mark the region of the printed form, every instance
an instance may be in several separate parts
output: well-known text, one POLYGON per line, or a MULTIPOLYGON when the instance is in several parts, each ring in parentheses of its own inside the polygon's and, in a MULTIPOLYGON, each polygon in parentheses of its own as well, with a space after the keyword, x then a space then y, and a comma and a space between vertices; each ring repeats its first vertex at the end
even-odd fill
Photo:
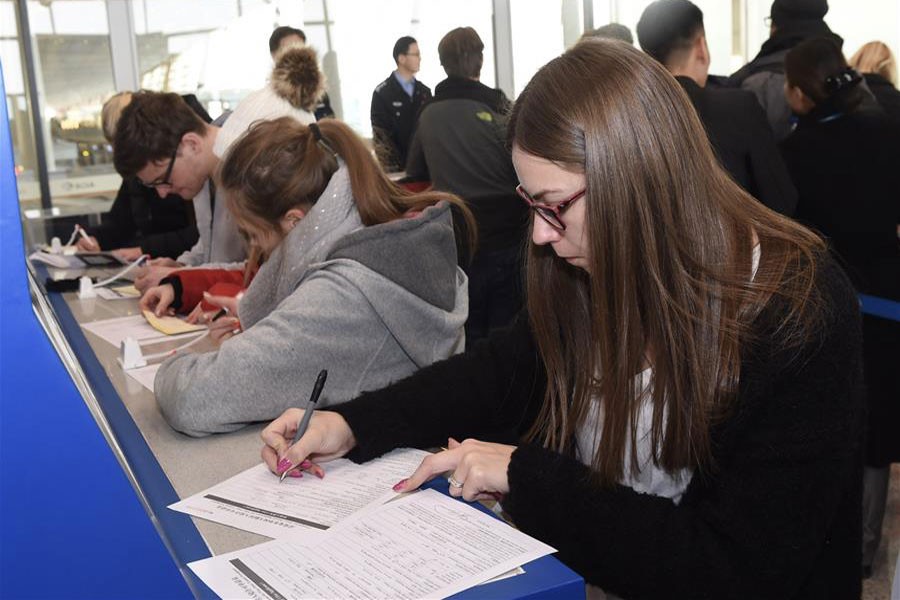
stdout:
MULTIPOLYGON (((128 316, 96 321, 89 323, 81 324, 84 329, 98 336, 118 348, 127 337, 131 337, 140 342, 146 342, 152 340, 156 342, 172 339, 176 336, 168 336, 152 327, 142 315, 128 316)), ((191 335, 197 335, 193 331, 191 335)), ((207 329, 203 328, 201 332, 207 329)))
POLYGON ((189 564, 192 570, 220 597, 282 600, 290 598, 395 598, 399 599, 442 598, 472 587, 518 566, 554 552, 553 548, 464 503, 432 490, 424 490, 403 497, 349 518, 325 532, 303 539, 281 539, 189 564))
POLYGON ((306 473, 303 478, 286 478, 282 483, 263 463, 247 470, 211 488, 173 504, 169 508, 198 517, 269 537, 278 538, 314 529, 325 530, 351 515, 371 506, 376 506, 397 495, 391 488, 395 483, 409 476, 429 453, 421 450, 405 448, 396 450, 360 466, 344 458, 324 463, 325 477, 321 479, 306 473))

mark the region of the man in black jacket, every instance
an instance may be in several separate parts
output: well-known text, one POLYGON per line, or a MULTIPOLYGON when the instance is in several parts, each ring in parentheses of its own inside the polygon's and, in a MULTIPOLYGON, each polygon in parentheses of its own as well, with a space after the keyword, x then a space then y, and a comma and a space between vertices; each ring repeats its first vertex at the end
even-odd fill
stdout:
POLYGON ((518 182, 506 143, 506 128, 510 102, 501 90, 488 87, 479 81, 483 60, 483 43, 474 28, 456 28, 443 37, 438 47, 441 63, 448 76, 435 87, 435 96, 422 110, 407 160, 407 176, 413 180, 430 180, 436 190, 451 192, 463 198, 474 214, 478 231, 478 249, 470 263, 464 267, 469 277, 469 317, 466 324, 466 348, 495 329, 507 326, 522 305, 521 277, 521 255, 528 217, 527 207, 514 191, 518 182))
POLYGON ((755 58, 731 76, 728 84, 753 92, 764 109, 777 141, 783 140, 791 131, 790 110, 784 98, 784 58, 788 51, 804 40, 819 37, 827 37, 834 40, 841 47, 843 39, 833 33, 823 19, 829 10, 827 0, 774 0, 770 14, 770 37, 763 43, 759 52, 755 58))
POLYGON ((386 171, 402 171, 405 167, 409 148, 418 115, 426 101, 432 97, 431 90, 415 78, 415 74, 419 71, 421 59, 419 48, 416 40, 408 35, 397 40, 393 49, 393 57, 398 68, 374 89, 371 105, 371 119, 376 155, 386 171))
POLYGON ((743 90, 706 87, 710 58, 704 30, 702 10, 688 0, 658 0, 647 7, 636 26, 640 47, 665 66, 676 78, 687 93, 705 128, 722 165, 743 188, 769 208, 788 216, 793 214, 797 201, 797 194, 777 147, 775 139, 764 114, 752 93, 743 90))

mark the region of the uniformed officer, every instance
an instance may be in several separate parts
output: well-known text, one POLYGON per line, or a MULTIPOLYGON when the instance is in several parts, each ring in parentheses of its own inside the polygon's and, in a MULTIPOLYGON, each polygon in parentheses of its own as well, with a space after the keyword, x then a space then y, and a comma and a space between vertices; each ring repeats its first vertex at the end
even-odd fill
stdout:
POLYGON ((404 169, 408 151, 418 114, 425 102, 432 97, 431 90, 415 78, 415 74, 419 71, 421 58, 419 48, 415 39, 409 36, 403 36, 394 44, 393 55, 397 69, 374 89, 371 106, 371 118, 376 154, 386 171, 400 171, 404 169))

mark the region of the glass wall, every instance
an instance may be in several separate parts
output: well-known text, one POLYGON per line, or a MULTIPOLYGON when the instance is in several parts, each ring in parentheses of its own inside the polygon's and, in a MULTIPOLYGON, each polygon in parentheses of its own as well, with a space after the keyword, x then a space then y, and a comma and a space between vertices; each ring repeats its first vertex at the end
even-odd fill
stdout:
MULTIPOLYGON (((418 79, 433 89, 446 75, 440 65, 437 49, 440 39, 453 28, 470 25, 477 31, 485 46, 481 81, 492 87, 496 85, 493 28, 493 0, 387 0, 379 2, 360 2, 356 0, 326 0, 325 4, 332 23, 330 27, 331 45, 329 49, 334 53, 338 76, 325 70, 330 79, 329 90, 339 86, 343 119, 363 136, 371 137, 370 107, 373 89, 396 68, 392 55, 393 45, 399 37, 410 35, 417 39, 422 57, 418 79), (389 22, 384 15, 393 15, 389 22)), ((307 0, 306 7, 318 2, 307 0)))
POLYGON ((131 4, 136 39, 141 86, 146 89, 196 94, 213 118, 232 107, 247 94, 264 86, 272 67, 268 46, 268 39, 273 29, 280 25, 303 26, 303 3, 293 0, 209 0, 186 2, 179 0, 145 0, 131 4))
MULTIPOLYGON (((32 39, 22 41, 30 44, 34 54, 38 104, 42 118, 41 132, 53 204, 61 212, 92 212, 103 209, 120 182, 110 163, 109 149, 100 131, 99 114, 103 99, 113 87, 106 4, 101 0, 57 0, 50 2, 28 1, 27 14, 32 39)), ((1 2, 0 7, 0 27, 2 31, 2 59, 6 70, 7 102, 11 110, 19 192, 24 208, 39 208, 40 190, 33 132, 26 102, 26 80, 20 60, 22 53, 19 46, 13 2, 1 2)))
MULTIPOLYGON (((372 91, 395 67, 390 53, 397 37, 410 34, 418 39, 423 60, 418 78, 432 88, 446 77, 436 53, 439 40, 451 28, 470 25, 478 31, 486 46, 482 82, 495 87, 499 80, 514 97, 541 66, 575 42, 584 28, 618 21, 633 30, 648 0, 352 0, 27 0, 26 17, 31 39, 20 40, 14 0, 0 0, 0 51, 14 143, 17 181, 24 209, 40 208, 39 158, 46 159, 52 206, 60 213, 96 213, 104 210, 120 182, 111 165, 110 151, 99 131, 99 112, 103 101, 121 85, 196 94, 214 117, 237 104, 247 93, 264 85, 272 66, 266 42, 274 26, 289 25, 305 29, 309 44, 318 50, 335 112, 365 137, 371 134, 369 113, 372 91), (28 96, 30 73, 34 75, 41 118, 39 139, 35 137, 28 96), (25 44, 33 51, 35 65, 24 65, 25 44), (505 66, 500 78, 495 71, 497 63, 505 66), (40 158, 35 149, 42 145, 46 149, 40 158), (582 13, 590 7, 590 19, 582 13)), ((771 0, 693 0, 705 13, 706 31, 712 57, 712 74, 730 74, 754 56, 770 33, 763 21, 770 11, 771 0)), ((900 3, 895 0, 831 0, 827 23, 845 39, 844 52, 849 56, 866 41, 880 39, 900 51, 900 3)))
POLYGON ((576 0, 547 0, 537 3, 527 0, 510 0, 510 26, 512 35, 513 71, 513 79, 515 94, 519 94, 537 70, 577 41, 583 32, 582 3, 576 0))
POLYGON ((25 82, 20 50, 17 24, 15 16, 15 8, 12 0, 0 0, 0 61, 2 65, 7 107, 10 118, 10 125, 17 181, 22 182, 28 179, 32 188, 37 184, 35 175, 37 167, 33 133, 28 107, 25 82))

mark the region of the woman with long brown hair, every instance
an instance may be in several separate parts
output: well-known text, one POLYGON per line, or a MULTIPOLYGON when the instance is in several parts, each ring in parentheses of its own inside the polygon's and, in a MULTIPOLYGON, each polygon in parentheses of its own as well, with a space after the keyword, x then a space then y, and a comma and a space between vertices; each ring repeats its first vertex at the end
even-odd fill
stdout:
POLYGON ((451 494, 470 500, 503 493, 502 505, 517 527, 559 549, 559 557, 582 574, 588 583, 627 598, 850 597, 859 593, 859 519, 861 419, 859 314, 852 287, 814 234, 752 200, 719 167, 695 112, 678 84, 659 64, 625 44, 598 40, 581 43, 540 69, 515 103, 509 135, 522 198, 534 211, 528 260, 527 314, 512 328, 463 355, 432 366, 403 381, 314 416, 305 436, 288 448, 300 411, 294 408, 265 428, 263 458, 275 473, 307 459, 323 461, 343 454, 362 461, 399 446, 434 447, 453 437, 448 450, 431 456, 394 490, 408 492, 440 473, 451 471, 451 494), (513 444, 496 443, 512 430, 520 435, 513 444))
MULTIPOLYGON (((451 206, 472 220, 461 200, 449 194, 408 192, 389 181, 362 140, 346 125, 330 118, 307 126, 287 117, 255 124, 228 150, 217 178, 236 223, 264 261, 229 316, 221 319, 230 331, 239 322, 243 332, 223 342, 216 352, 177 355, 163 363, 156 377, 154 389, 162 413, 175 429, 193 435, 232 431, 247 424, 272 419, 291 406, 296 395, 310 390, 321 368, 329 370, 328 385, 319 404, 330 405, 353 398, 365 390, 376 389, 462 350, 467 309, 466 277, 458 267, 451 206)), ((186 271, 182 280, 188 282, 193 271, 186 271)))

